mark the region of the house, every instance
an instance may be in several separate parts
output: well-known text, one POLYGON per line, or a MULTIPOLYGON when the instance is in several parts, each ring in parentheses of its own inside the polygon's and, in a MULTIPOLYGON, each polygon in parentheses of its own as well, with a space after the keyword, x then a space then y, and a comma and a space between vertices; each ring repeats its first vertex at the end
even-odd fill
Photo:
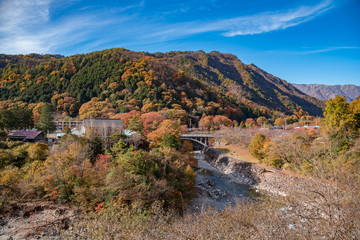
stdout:
POLYGON ((85 133, 86 136, 92 132, 94 132, 101 138, 108 138, 110 137, 112 132, 124 132, 125 127, 120 119, 84 119, 81 131, 85 133))
POLYGON ((47 134, 47 138, 49 143, 54 143, 59 140, 59 139, 65 135, 65 133, 63 133, 59 130, 57 130, 53 133, 47 134))
POLYGON ((20 130, 22 131, 14 131, 8 134, 8 138, 9 138, 14 141, 33 142, 46 141, 45 135, 43 132, 39 131, 35 131, 29 130, 30 131, 24 130, 20 130))

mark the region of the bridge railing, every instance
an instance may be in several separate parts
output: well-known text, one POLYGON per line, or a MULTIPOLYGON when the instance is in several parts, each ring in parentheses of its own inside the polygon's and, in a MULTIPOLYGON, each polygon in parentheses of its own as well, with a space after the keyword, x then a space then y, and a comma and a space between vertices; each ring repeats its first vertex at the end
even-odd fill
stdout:
POLYGON ((213 138, 215 137, 211 134, 201 133, 188 133, 186 134, 182 134, 181 137, 194 137, 194 138, 198 137, 213 138))

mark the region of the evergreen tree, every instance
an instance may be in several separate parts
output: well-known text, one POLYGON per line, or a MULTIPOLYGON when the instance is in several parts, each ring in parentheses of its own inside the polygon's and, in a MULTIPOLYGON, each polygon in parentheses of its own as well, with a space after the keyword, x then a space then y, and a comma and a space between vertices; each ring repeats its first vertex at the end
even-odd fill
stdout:
POLYGON ((52 118, 52 113, 50 105, 47 104, 42 108, 41 113, 41 114, 36 126, 37 128, 38 129, 46 133, 52 132, 56 130, 56 129, 53 117, 52 118))
POLYGON ((4 111, 0 111, 0 125, 1 129, 8 130, 14 129, 15 125, 15 123, 14 119, 16 119, 12 111, 10 110, 2 110, 4 111))
MULTIPOLYGON (((15 128, 20 129, 28 128, 32 128, 34 126, 33 119, 33 114, 31 110, 29 109, 23 108, 19 106, 15 106, 11 111, 15 117, 15 128)), ((10 120, 13 121, 13 120, 14 119, 10 120)))
POLYGON ((89 138, 88 140, 90 147, 88 154, 88 156, 90 160, 91 164, 94 164, 98 158, 98 155, 104 153, 103 145, 101 139, 94 133, 92 133, 89 138))
POLYGON ((128 129, 139 133, 143 133, 144 129, 144 128, 143 124, 141 120, 141 115, 139 114, 137 114, 130 119, 129 120, 128 129))
POLYGON ((17 129, 32 128, 33 126, 33 118, 32 111, 28 109, 21 108, 20 106, 16 106, 12 109, 8 110, 4 110, 0 112, 0 129, 4 129, 8 130, 17 129))
POLYGON ((128 144, 122 139, 120 139, 111 149, 111 150, 113 157, 115 157, 119 154, 124 154, 128 151, 129 147, 128 149, 128 144))
POLYGON ((178 150, 179 148, 179 139, 174 135, 169 132, 166 132, 162 137, 162 141, 161 146, 166 147, 168 147, 173 148, 178 150))

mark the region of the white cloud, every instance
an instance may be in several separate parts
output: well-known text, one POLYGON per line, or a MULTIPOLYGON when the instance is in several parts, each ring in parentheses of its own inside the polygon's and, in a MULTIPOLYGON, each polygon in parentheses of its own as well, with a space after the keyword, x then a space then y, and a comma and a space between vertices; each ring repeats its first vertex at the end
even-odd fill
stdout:
POLYGON ((276 30, 285 29, 309 21, 315 17, 323 13, 331 8, 331 2, 328 0, 326 0, 317 5, 313 6, 307 6, 296 9, 283 12, 269 13, 264 13, 248 17, 244 17, 240 18, 232 19, 231 22, 234 22, 233 29, 226 32, 224 35, 227 36, 248 35, 264 33, 276 30))
POLYGON ((223 32, 223 35, 227 37, 232 37, 240 35, 248 35, 259 34, 277 30, 285 29, 309 21, 315 17, 329 10, 332 6, 330 0, 325 0, 314 6, 303 6, 298 8, 280 12, 266 12, 253 15, 209 22, 194 22, 171 25, 166 30, 158 31, 151 36, 155 36, 167 38, 171 38, 208 32, 223 32))
POLYGON ((321 53, 325 52, 329 52, 338 50, 353 49, 359 49, 359 47, 350 47, 342 46, 340 47, 331 47, 319 49, 311 50, 306 50, 294 52, 296 54, 302 55, 311 54, 321 53))
POLYGON ((315 49, 305 48, 305 47, 299 50, 285 49, 269 50, 257 51, 253 51, 251 55, 252 56, 269 56, 278 55, 276 56, 282 55, 286 56, 301 55, 308 55, 322 53, 337 51, 342 50, 359 50, 360 48, 360 47, 356 46, 332 46, 334 47, 319 48, 315 49))
MULTIPOLYGON (((92 8, 91 15, 86 8, 72 15, 65 15, 54 20, 51 14, 57 7, 61 8, 60 3, 54 0, 0 0, 0 53, 6 53, 10 54, 35 52, 40 53, 47 53, 76 46, 81 43, 82 47, 77 51, 95 49, 100 46, 108 46, 117 42, 121 46, 128 46, 142 44, 153 44, 201 33, 212 32, 220 32, 227 37, 242 35, 259 34, 288 28, 306 22, 323 13, 332 7, 330 0, 325 0, 313 6, 305 6, 280 12, 265 12, 253 15, 214 21, 200 21, 171 24, 163 24, 147 18, 142 19, 138 13, 127 17, 125 12, 131 9, 144 6, 144 0, 140 1, 136 4, 114 9, 110 13, 96 12, 96 8, 92 8)), ((78 0, 64 0, 63 5, 70 5, 78 0)))
POLYGON ((51 0, 6 0, 1 3, 0 8, 1 15, 0 18, 0 52, 9 54, 28 53, 48 53, 54 50, 82 42, 88 39, 90 34, 93 30, 109 23, 107 20, 101 21, 95 16, 80 14, 73 16, 66 17, 56 21, 51 21, 50 11, 52 2, 51 0))
POLYGON ((49 17, 49 8, 50 0, 3 0, 0 5, 0 13, 1 11, 0 20, 0 32, 15 33, 20 30, 20 31, 32 24, 37 24, 42 23, 48 21, 49 17))
POLYGON ((56 48, 60 46, 64 47, 65 46, 81 42, 86 38, 87 34, 86 28, 91 26, 93 24, 91 19, 84 17, 79 17, 73 19, 64 21, 58 24, 54 24, 43 26, 39 26, 39 29, 34 30, 30 31, 26 29, 17 29, 18 31, 13 31, 12 33, 8 33, 6 37, 2 39, 2 43, 0 46, 0 52, 13 53, 34 53, 32 52, 41 53, 47 53, 56 48))

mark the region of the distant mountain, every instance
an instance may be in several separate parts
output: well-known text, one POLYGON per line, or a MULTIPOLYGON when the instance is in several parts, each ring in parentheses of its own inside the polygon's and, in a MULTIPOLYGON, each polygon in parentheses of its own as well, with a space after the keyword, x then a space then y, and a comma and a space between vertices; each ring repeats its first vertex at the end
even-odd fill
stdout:
POLYGON ((8 55, 0 54, 0 100, 11 100, 31 103, 46 102, 54 102, 54 95, 65 93, 70 97, 74 98, 81 104, 86 103, 96 96, 101 101, 113 104, 116 111, 122 112, 133 109, 158 110, 165 107, 185 110, 189 113, 196 116, 222 114, 236 120, 263 115, 271 115, 271 111, 279 111, 291 114, 299 106, 312 115, 321 115, 324 102, 309 96, 300 91, 291 84, 264 71, 253 64, 247 65, 241 62, 235 55, 216 52, 206 53, 202 51, 192 52, 179 52, 157 53, 134 52, 124 49, 110 49, 101 51, 65 57, 58 55, 8 55))
POLYGON ((343 95, 345 96, 348 102, 350 102, 360 96, 360 86, 352 85, 333 85, 311 84, 293 84, 295 87, 307 94, 321 100, 327 100, 333 98, 334 98, 338 95, 342 96, 343 95))

